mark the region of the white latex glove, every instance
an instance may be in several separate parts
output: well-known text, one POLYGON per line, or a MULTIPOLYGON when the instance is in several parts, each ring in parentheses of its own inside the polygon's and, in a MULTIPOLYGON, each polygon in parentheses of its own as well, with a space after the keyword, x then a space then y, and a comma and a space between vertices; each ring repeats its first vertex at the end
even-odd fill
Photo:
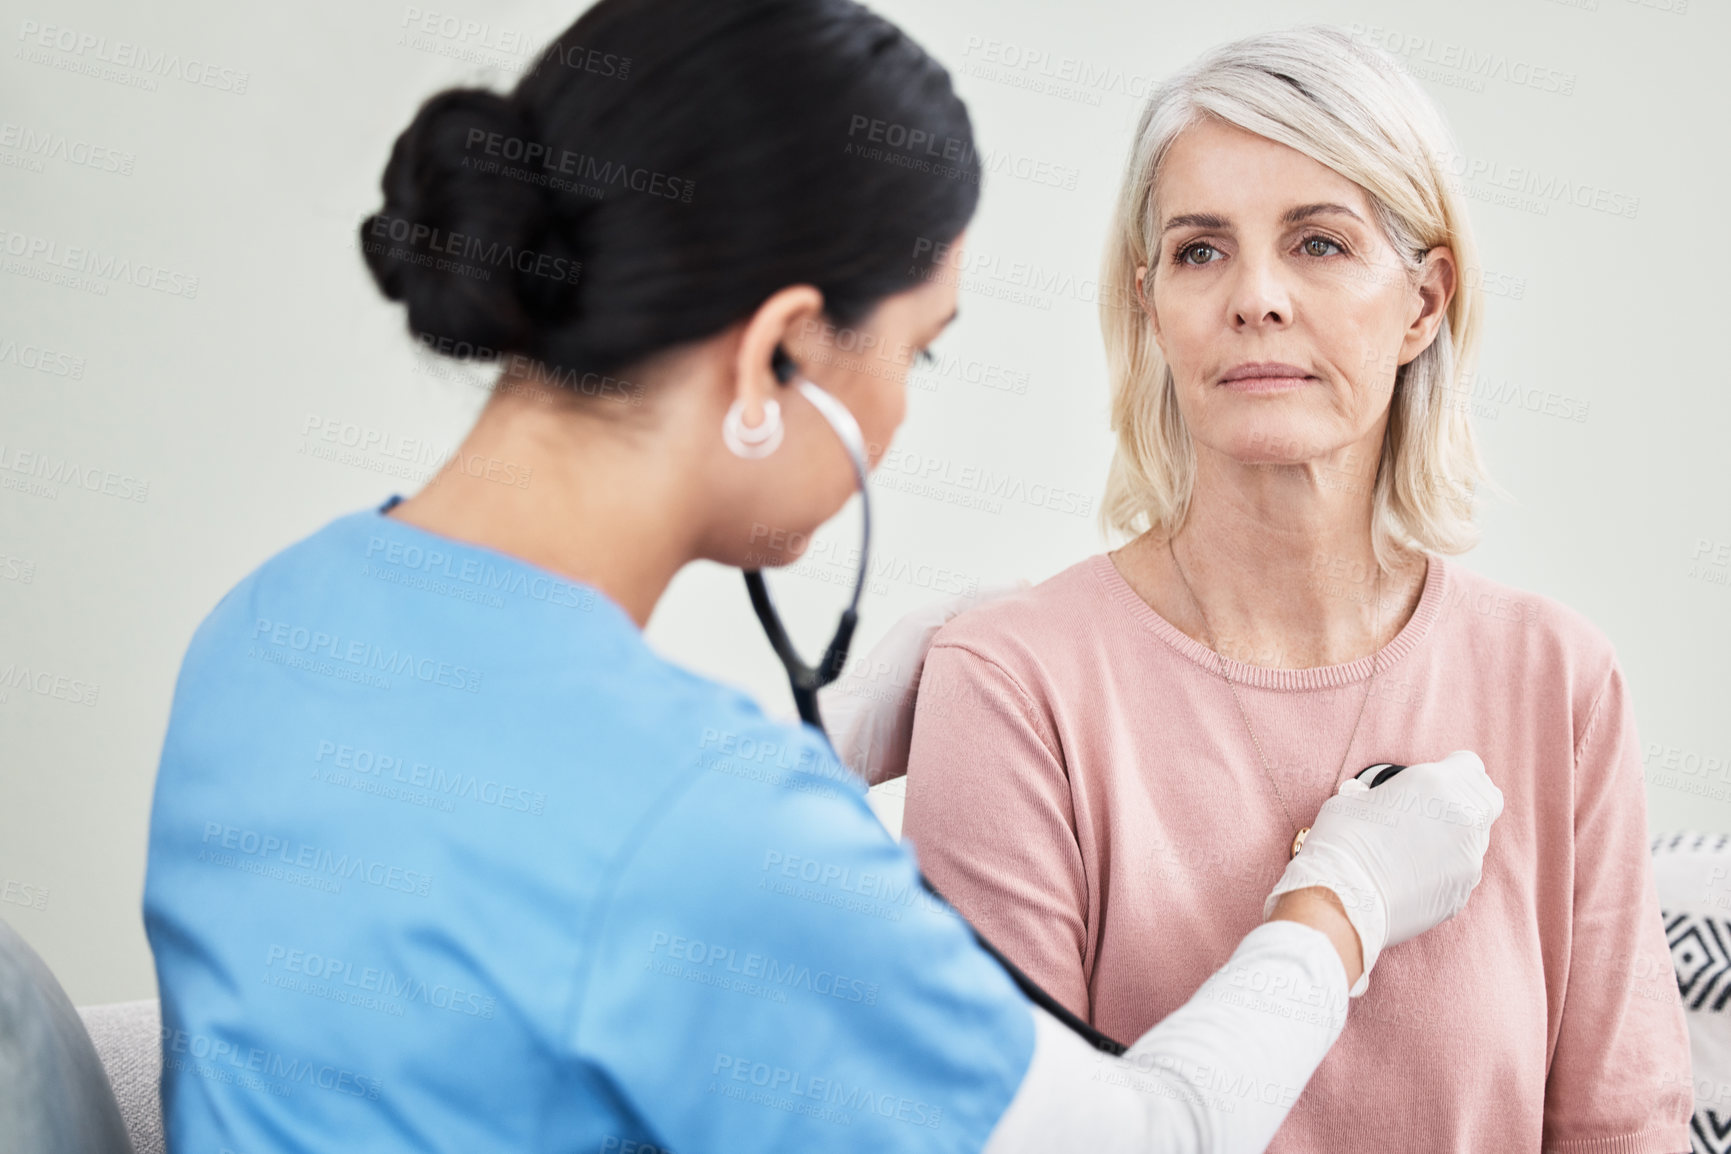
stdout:
POLYGON ((1365 990, 1372 967, 1385 946, 1399 944, 1456 915, 1480 880, 1491 825, 1503 811, 1504 799, 1474 752, 1455 751, 1438 762, 1415 764, 1373 790, 1350 778, 1324 803, 1298 855, 1292 859, 1264 906, 1266 919, 1279 896, 1288 891, 1320 885, 1336 893, 1358 935, 1363 955, 1363 974, 1350 992, 1355 998, 1365 990))
POLYGON ((926 654, 940 628, 965 610, 1031 587, 1025 578, 1013 583, 979 587, 975 592, 932 603, 913 610, 897 621, 863 659, 850 664, 849 673, 818 691, 819 710, 839 758, 873 786, 906 774, 918 685, 926 654))

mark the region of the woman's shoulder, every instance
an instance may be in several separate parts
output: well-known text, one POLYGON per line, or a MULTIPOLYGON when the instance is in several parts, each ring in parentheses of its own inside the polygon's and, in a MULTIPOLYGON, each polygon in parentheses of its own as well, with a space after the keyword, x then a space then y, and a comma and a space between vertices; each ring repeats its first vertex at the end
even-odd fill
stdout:
POLYGON ((1100 610, 1110 598, 1098 567, 1112 565, 1108 556, 1102 552, 1075 563, 1041 582, 967 610, 950 621, 938 632, 933 646, 962 648, 1019 674, 1033 665, 1047 664, 1085 648, 1089 634, 1099 627, 1100 610))
POLYGON ((1442 627, 1465 631, 1475 651, 1489 656, 1498 651, 1517 654, 1528 662, 1567 671, 1594 688, 1601 684, 1616 663, 1616 648, 1606 633, 1582 612, 1553 596, 1497 582, 1454 558, 1440 559, 1446 575, 1432 609, 1442 627))

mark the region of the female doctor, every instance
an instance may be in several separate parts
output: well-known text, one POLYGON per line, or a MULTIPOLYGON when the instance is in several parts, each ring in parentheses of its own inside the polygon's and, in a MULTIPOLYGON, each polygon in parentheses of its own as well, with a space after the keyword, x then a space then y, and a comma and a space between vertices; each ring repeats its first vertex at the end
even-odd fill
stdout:
POLYGON ((164 1111, 171 1151, 615 1151, 1260 1151, 1335 1038, 1377 952, 1455 914, 1476 883, 1501 796, 1470 752, 1414 767, 1364 796, 1330 798, 1255 929, 1194 998, 1119 1055, 1091 1047, 1027 997, 952 910, 922 889, 912 854, 886 833, 816 727, 774 724, 746 697, 662 661, 640 633, 673 575, 696 558, 749 568, 778 565, 854 492, 903 417, 905 367, 955 316, 955 291, 921 257, 959 238, 975 206, 979 172, 967 116, 944 71, 892 25, 847 0, 602 0, 555 41, 510 96, 455 89, 429 99, 397 141, 383 176, 384 207, 359 230, 368 268, 431 349, 499 360, 500 383, 457 455, 421 493, 342 517, 270 559, 227 594, 197 631, 182 667, 156 785, 144 906, 164 1013, 164 1111))

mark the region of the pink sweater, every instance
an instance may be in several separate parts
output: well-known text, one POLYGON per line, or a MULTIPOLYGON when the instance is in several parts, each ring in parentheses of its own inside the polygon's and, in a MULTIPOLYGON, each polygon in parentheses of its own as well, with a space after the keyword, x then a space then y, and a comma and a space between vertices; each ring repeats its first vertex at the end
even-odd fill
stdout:
MULTIPOLYGON (((1560 603, 1498 585, 1433 554, 1417 611, 1384 650, 1347 771, 1380 761, 1419 763, 1463 747, 1476 751, 1505 796, 1480 883, 1461 916, 1383 953, 1341 1036, 1268 1149, 1289 1154, 1501 1154, 1675 1154, 1689 1150, 1690 1050, 1651 875, 1642 768, 1628 690, 1607 638, 1560 603)), ((929 877, 993 942, 1066 1005, 1111 1035, 1129 1042, 1181 1005, 1261 919, 1264 898, 1288 861, 1289 827, 1219 670, 1222 658, 1157 615, 1100 554, 1027 591, 962 615, 939 633, 920 684, 903 828, 929 877)), ((1370 659, 1295 671, 1226 662, 1295 817, 1304 825, 1330 793, 1373 663, 1370 659)))

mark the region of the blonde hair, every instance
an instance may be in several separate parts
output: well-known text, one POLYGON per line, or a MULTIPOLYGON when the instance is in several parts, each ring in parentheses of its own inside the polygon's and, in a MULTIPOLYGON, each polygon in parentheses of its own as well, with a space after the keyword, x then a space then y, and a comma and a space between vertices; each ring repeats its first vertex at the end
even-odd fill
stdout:
POLYGON ((1151 529, 1171 535, 1188 511, 1195 474, 1195 451, 1178 405, 1174 375, 1155 344, 1149 319, 1138 303, 1136 268, 1158 264, 1158 241, 1153 192, 1162 161, 1180 132, 1210 116, 1296 150, 1356 183, 1368 193, 1379 225, 1412 277, 1418 275, 1424 253, 1439 245, 1453 250, 1457 271, 1456 290, 1434 341, 1420 355, 1398 370, 1373 492, 1372 539, 1376 558, 1386 566, 1395 547, 1415 547, 1445 553, 1463 553, 1479 540, 1473 519, 1474 491, 1487 480, 1457 381, 1468 379, 1477 346, 1483 308, 1475 247, 1462 198, 1447 180, 1444 167, 1454 149, 1452 136, 1433 102, 1388 57, 1333 28, 1312 27, 1248 37, 1217 49, 1155 91, 1142 115, 1118 197, 1101 280, 1101 318, 1111 382, 1111 420, 1117 443, 1100 512, 1104 529, 1132 535, 1151 529))

